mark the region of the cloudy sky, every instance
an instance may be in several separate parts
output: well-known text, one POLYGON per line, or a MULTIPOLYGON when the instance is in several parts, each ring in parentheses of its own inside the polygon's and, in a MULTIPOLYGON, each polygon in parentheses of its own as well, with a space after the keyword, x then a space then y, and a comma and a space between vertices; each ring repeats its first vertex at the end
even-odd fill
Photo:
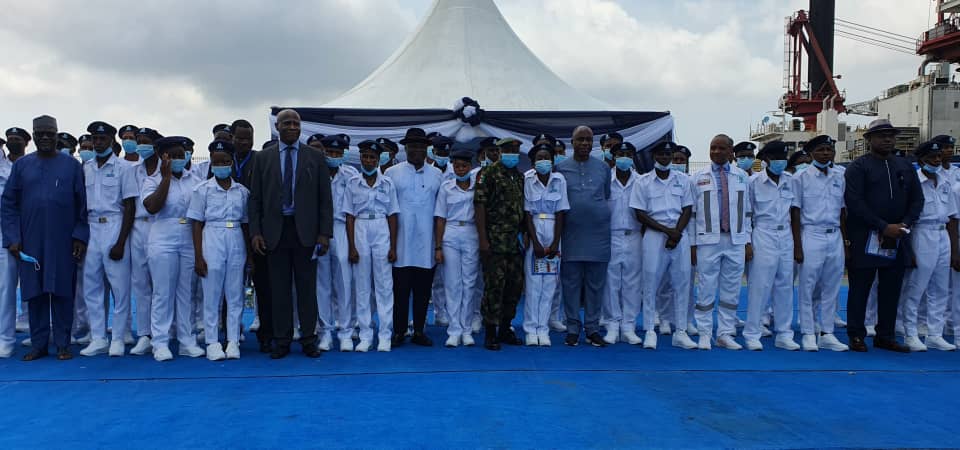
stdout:
MULTIPOLYGON (((359 82, 394 52, 429 10, 432 0, 292 0, 281 2, 250 0, 147 0, 133 3, 119 0, 59 1, 0 0, 4 17, 0 29, 0 129, 15 126, 29 127, 31 118, 44 113, 58 117, 61 129, 79 135, 91 120, 153 127, 168 135, 183 134, 205 143, 213 124, 245 117, 255 124, 257 143, 267 139, 269 105, 320 106, 359 82)), ((709 137, 722 131, 739 140, 776 105, 782 90, 784 17, 807 6, 806 0, 495 0, 507 20, 527 45, 550 67, 571 85, 615 107, 673 111, 679 140, 694 149, 696 159, 705 159, 709 137)), ((837 38, 835 71, 843 76, 839 83, 850 102, 871 99, 884 89, 914 77, 921 58, 837 38)), ((836 17, 909 36, 918 36, 929 24, 929 0, 838 0, 836 17)))

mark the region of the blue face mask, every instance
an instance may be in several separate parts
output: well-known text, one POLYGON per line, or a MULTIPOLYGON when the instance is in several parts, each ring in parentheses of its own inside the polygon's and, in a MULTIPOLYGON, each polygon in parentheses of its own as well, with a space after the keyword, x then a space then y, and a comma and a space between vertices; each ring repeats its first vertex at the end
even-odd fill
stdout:
POLYGON ((626 157, 618 157, 615 161, 616 168, 621 171, 625 172, 631 170, 634 166, 634 162, 632 158, 626 157))
POLYGON ((153 145, 149 144, 141 144, 137 146, 136 151, 139 156, 141 160, 147 159, 154 155, 154 149, 153 145))
POLYGON ((361 170, 364 175, 368 176, 372 176, 378 172, 378 168, 376 167, 372 169, 368 170, 365 168, 361 167, 361 170))
POLYGON ((326 159, 326 163, 329 169, 330 168, 338 168, 342 165, 343 161, 343 157, 336 158, 332 157, 327 157, 326 159))
POLYGON ((101 151, 96 152, 96 156, 103 158, 107 157, 112 154, 112 149, 108 147, 108 148, 101 151))
POLYGON ((468 173, 461 177, 462 176, 456 176, 456 180, 459 182, 465 182, 470 180, 471 176, 471 175, 468 171, 468 173))
POLYGON ((670 171, 671 169, 671 165, 664 165, 657 162, 656 161, 654 165, 657 170, 664 171, 670 171))
POLYGON ((557 164, 558 164, 566 160, 567 158, 567 156, 566 155, 562 155, 558 154, 554 156, 554 163, 557 164))
POLYGON ((192 151, 185 151, 185 155, 184 159, 188 161, 191 161, 192 159, 192 151))
POLYGON ((68 155, 70 154, 70 149, 68 148, 62 148, 61 147, 60 152, 68 155))
POLYGON ((96 156, 96 152, 92 150, 81 150, 80 149, 79 154, 81 161, 85 162, 91 160, 96 156))
POLYGON ((549 160, 537 160, 534 165, 536 172, 542 175, 549 174, 552 170, 552 162, 549 160))
POLYGON ((742 157, 737 159, 737 166, 744 171, 748 171, 752 169, 754 162, 754 158, 750 157, 742 157))
POLYGON ((437 166, 442 168, 446 167, 449 161, 449 157, 441 156, 434 156, 432 159, 434 160, 437 166))
POLYGON ((942 166, 933 166, 926 164, 923 165, 923 170, 929 173, 934 174, 938 173, 940 171, 941 167, 942 166))
POLYGON ((824 169, 830 167, 830 162, 822 163, 819 162, 815 160, 812 163, 814 166, 820 169, 824 169))
POLYGON ((490 162, 488 160, 484 159, 485 160, 480 161, 480 165, 481 167, 485 167, 489 166, 490 162))
POLYGON ((36 271, 40 271, 40 265, 37 259, 33 257, 28 255, 21 251, 19 254, 21 261, 32 264, 34 264, 35 269, 36 271))
POLYGON ((687 169, 687 164, 672 164, 669 166, 671 170, 679 172, 684 173, 685 173, 687 169))
POLYGON ((232 174, 232 166, 211 166, 211 171, 214 176, 218 179, 225 179, 229 178, 232 174))
POLYGON ((788 162, 787 160, 771 160, 769 164, 768 168, 770 172, 776 175, 781 175, 787 166, 788 162))
POLYGON ((519 154, 513 153, 505 153, 501 155, 501 161, 503 165, 507 168, 511 169, 516 167, 519 161, 519 154))
POLYGON ((609 150, 603 150, 602 155, 603 155, 603 159, 608 161, 613 159, 612 152, 609 150))
POLYGON ((135 140, 126 139, 121 141, 122 148, 125 153, 133 153, 137 151, 138 144, 135 140))
POLYGON ((186 166, 187 160, 185 159, 170 159, 171 164, 171 168, 172 172, 178 174, 182 173, 186 166))
POLYGON ((431 146, 427 148, 427 158, 431 160, 435 160, 435 156, 432 145, 431 146))
POLYGON ((805 163, 800 163, 802 164, 797 164, 795 167, 795 173, 801 173, 801 172, 809 167, 809 164, 805 163))
POLYGON ((379 165, 382 166, 389 164, 391 160, 390 153, 386 152, 382 152, 380 155, 379 161, 379 165))

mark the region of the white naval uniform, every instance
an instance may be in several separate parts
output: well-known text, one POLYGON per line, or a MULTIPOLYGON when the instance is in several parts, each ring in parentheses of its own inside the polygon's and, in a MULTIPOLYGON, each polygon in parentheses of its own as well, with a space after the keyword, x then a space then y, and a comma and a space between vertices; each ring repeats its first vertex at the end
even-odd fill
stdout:
MULTIPOLYGON (((0 350, 13 352, 12 348, 15 342, 17 307, 18 261, 5 249, 0 249, 0 298, 0 350)), ((9 177, 13 163, 0 150, 0 193, 4 189, 9 177)), ((0 232, 0 238, 2 238, 2 232, 0 232)))
POLYGON ((611 194, 608 202, 611 212, 611 257, 608 267, 604 301, 601 308, 603 321, 608 333, 616 337, 619 332, 635 331, 637 318, 640 312, 642 300, 637 294, 641 291, 641 226, 630 204, 635 188, 641 176, 631 168, 626 184, 622 184, 617 177, 618 170, 614 169, 611 173, 611 194))
MULTIPOLYGON (((152 342, 155 353, 159 347, 168 345, 171 326, 176 316, 176 336, 181 346, 196 346, 196 338, 193 332, 193 302, 191 290, 195 263, 191 221, 186 217, 192 192, 201 181, 185 169, 180 178, 171 177, 166 203, 156 215, 150 230, 148 242, 148 256, 153 288, 151 311, 152 342)), ((161 182, 161 178, 148 178, 141 190, 141 202, 156 191, 161 182)))
MULTIPOLYGON (((570 209, 565 178, 559 173, 551 172, 545 186, 534 170, 524 175, 524 210, 531 216, 537 239, 545 249, 551 245, 556 237, 554 234, 556 221, 556 214, 570 209)), ((539 275, 533 273, 535 256, 532 241, 525 254, 525 269, 523 327, 525 334, 541 337, 549 337, 549 323, 552 305, 555 293, 559 288, 559 268, 555 274, 539 275)))
POLYGON ((370 343, 373 337, 373 323, 370 299, 372 294, 375 298, 379 324, 378 335, 380 342, 390 342, 393 330, 393 291, 392 266, 388 259, 390 247, 390 235, 387 217, 398 214, 399 210, 396 189, 390 177, 378 173, 373 186, 369 186, 363 176, 352 177, 348 182, 343 201, 345 213, 354 217, 354 244, 359 256, 359 261, 352 267, 355 285, 356 299, 356 312, 361 342, 370 343))
POLYGON ((202 241, 202 253, 207 266, 207 275, 200 279, 203 295, 203 318, 206 344, 216 343, 219 339, 220 309, 222 301, 226 299, 226 338, 229 343, 239 343, 239 335, 244 304, 244 271, 247 257, 244 236, 241 225, 248 222, 247 208, 249 191, 238 182, 232 180, 229 189, 223 189, 214 177, 198 184, 192 193, 186 217, 194 222, 203 222, 202 241))
MULTIPOLYGON (((955 342, 960 341, 960 272, 950 269, 950 293, 948 306, 950 311, 949 317, 951 320, 953 329, 952 330, 955 342)), ((960 212, 960 179, 959 177, 952 187, 953 191, 953 201, 958 212, 960 212)))
MULTIPOLYGON (((689 237, 685 231, 680 241, 673 249, 666 249, 667 235, 658 231, 648 228, 642 238, 642 248, 646 250, 641 255, 640 267, 641 271, 641 293, 643 313, 643 327, 645 331, 653 331, 658 293, 664 279, 669 279, 673 289, 672 304, 673 317, 660 317, 665 321, 673 320, 677 324, 686 324, 689 305, 691 261, 689 237)), ((676 227, 684 208, 693 206, 694 199, 691 181, 687 175, 671 170, 666 180, 661 179, 654 170, 639 177, 633 190, 629 206, 634 210, 643 211, 653 220, 667 227, 676 227)), ((625 310, 622 331, 635 331, 635 314, 628 317, 625 310)))
POLYGON ((918 313, 922 295, 926 294, 928 336, 942 337, 949 292, 951 266, 951 248, 946 226, 951 218, 959 218, 951 180, 943 176, 937 176, 937 185, 921 170, 917 171, 924 198, 924 205, 919 218, 911 229, 909 237, 916 262, 916 267, 907 269, 901 293, 901 310, 903 314, 903 324, 907 337, 918 337, 918 313))
MULTIPOLYGON (((435 269, 431 295, 431 303, 433 304, 435 321, 448 319, 447 303, 446 296, 446 291, 444 283, 445 272, 443 269, 442 264, 438 264, 435 269)), ((436 166, 442 173, 442 181, 455 180, 456 176, 453 170, 452 162, 448 162, 443 168, 436 166)))
POLYGON ((330 250, 323 256, 317 258, 317 290, 318 316, 321 326, 319 330, 321 339, 335 330, 335 324, 339 324, 338 339, 344 342, 351 341, 353 326, 356 316, 355 299, 353 285, 353 273, 349 260, 349 245, 347 241, 345 215, 346 208, 344 202, 346 189, 350 180, 359 176, 358 170, 349 165, 341 164, 331 179, 334 219, 334 232, 330 244, 330 250))
MULTIPOLYGON (((201 279, 194 271, 191 284, 191 292, 193 308, 193 317, 196 322, 195 327, 202 330, 204 327, 204 296, 201 279)), ((200 161, 195 163, 191 162, 190 170, 199 183, 206 181, 208 177, 210 165, 210 159, 204 161, 200 161)), ((210 341, 215 342, 217 338, 215 335, 210 341)))
POLYGON ((845 180, 842 173, 834 168, 828 168, 826 173, 813 166, 794 177, 795 193, 793 207, 800 208, 803 263, 798 265, 798 298, 801 334, 814 336, 816 332, 814 305, 814 292, 820 291, 819 315, 822 319, 820 325, 823 333, 830 334, 834 332, 834 318, 837 307, 837 300, 844 270, 844 246, 840 226, 841 213, 845 206, 844 200, 845 180))
POLYGON ((122 340, 127 330, 127 320, 130 314, 130 303, 131 247, 128 239, 124 247, 124 257, 117 262, 110 258, 110 253, 121 231, 125 199, 136 199, 140 195, 132 166, 112 154, 101 167, 95 157, 83 164, 87 202, 90 237, 83 263, 83 296, 92 337, 96 339, 106 339, 107 313, 104 298, 104 275, 108 282, 114 298, 114 320, 112 326, 114 339, 122 340))
POLYGON ((143 189, 147 180, 152 178, 158 185, 161 177, 159 161, 154 174, 147 174, 145 165, 142 161, 133 165, 132 169, 139 195, 136 201, 136 209, 134 226, 129 239, 131 270, 130 280, 132 297, 136 304, 136 323, 137 335, 141 337, 151 335, 151 316, 153 292, 153 287, 148 260, 148 247, 150 230, 153 223, 154 217, 146 211, 142 203, 144 198, 143 189))
POLYGON ((719 169, 723 175, 718 176, 714 170, 715 164, 711 164, 690 176, 694 187, 694 238, 691 244, 696 246, 698 269, 699 289, 695 313, 699 333, 702 339, 713 334, 713 313, 715 306, 719 303, 716 336, 734 336, 737 319, 736 315, 744 269, 745 247, 751 240, 750 222, 747 218, 752 214, 747 199, 748 175, 740 169, 726 164, 719 169), (728 191, 728 201, 726 205, 729 219, 729 230, 721 230, 720 198, 721 176, 726 176, 728 191), (719 290, 719 302, 716 300, 719 290))
POLYGON ((793 252, 794 248, 791 224, 791 209, 797 192, 791 174, 783 172, 776 183, 765 170, 751 178, 748 198, 753 212, 752 225, 753 260, 749 271, 747 318, 743 333, 746 340, 759 340, 762 336, 762 319, 767 310, 768 300, 772 300, 775 332, 782 339, 793 339, 792 323, 793 319, 793 275, 794 265, 793 252))
POLYGON ((446 302, 445 307, 449 325, 447 329, 448 336, 457 337, 472 334, 473 312, 472 308, 476 289, 477 274, 480 270, 478 246, 478 237, 476 228, 473 202, 476 179, 470 176, 468 188, 464 190, 458 186, 456 180, 447 180, 442 183, 437 195, 434 216, 445 220, 442 248, 444 263, 438 266, 444 273, 443 278, 454 281, 444 284, 446 302))

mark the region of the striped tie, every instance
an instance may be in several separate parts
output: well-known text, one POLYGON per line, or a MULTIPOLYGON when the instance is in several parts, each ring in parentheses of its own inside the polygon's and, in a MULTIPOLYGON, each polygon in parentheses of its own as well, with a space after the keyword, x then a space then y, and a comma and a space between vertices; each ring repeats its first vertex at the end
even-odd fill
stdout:
POLYGON ((720 196, 719 200, 720 206, 720 212, 721 232, 726 233, 730 232, 729 198, 727 174, 722 166, 719 170, 720 188, 720 196))

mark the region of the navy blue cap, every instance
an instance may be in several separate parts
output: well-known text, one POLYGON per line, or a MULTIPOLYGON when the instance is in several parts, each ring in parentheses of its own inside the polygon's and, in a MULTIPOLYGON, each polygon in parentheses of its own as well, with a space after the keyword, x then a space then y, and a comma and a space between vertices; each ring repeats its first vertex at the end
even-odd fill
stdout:
POLYGON ((235 146, 231 142, 227 141, 219 140, 211 142, 208 146, 208 150, 211 154, 215 152, 223 152, 231 154, 235 152, 235 146))
POLYGON ((439 151, 445 151, 449 152, 453 148, 454 142, 453 140, 447 137, 443 136, 435 136, 432 141, 434 152, 439 151))
POLYGON ((535 145, 540 141, 545 140, 549 141, 550 145, 555 145, 557 141, 555 137, 549 134, 545 133, 540 133, 534 136, 531 143, 535 145))
POLYGON ((788 148, 786 143, 780 140, 774 140, 766 143, 757 155, 758 158, 762 156, 779 159, 785 158, 788 152, 788 148))
POLYGON ((59 132, 58 135, 58 140, 67 143, 68 146, 73 146, 77 145, 78 141, 74 136, 69 133, 65 132, 59 132))
POLYGON ((397 152, 399 148, 396 142, 384 137, 379 137, 381 138, 376 139, 376 143, 380 145, 384 150, 388 151, 397 152))
POLYGON ((617 139, 621 141, 621 143, 624 139, 623 137, 620 133, 616 132, 614 132, 607 134, 603 135, 600 139, 600 142, 601 146, 605 144, 607 140, 613 139, 617 139))
POLYGON ((125 125, 118 130, 118 135, 122 135, 127 132, 131 132, 136 133, 139 129, 140 128, 134 125, 125 125))
POLYGON ((943 146, 939 143, 934 141, 935 140, 931 140, 920 144, 914 151, 913 154, 917 159, 919 159, 931 154, 937 154, 941 151, 943 146))
POLYGON ((163 136, 159 134, 156 130, 149 128, 141 128, 136 131, 136 137, 145 136, 154 141, 163 137, 163 136))
POLYGON ((809 153, 804 150, 798 150, 793 153, 788 159, 788 165, 793 166, 797 164, 797 160, 803 157, 809 156, 809 153))
POLYGON ((114 136, 117 132, 116 128, 103 121, 95 121, 88 125, 86 131, 92 135, 107 135, 114 136))
POLYGON ((81 144, 92 140, 92 136, 88 134, 83 134, 85 135, 81 135, 78 139, 78 144, 81 144))
POLYGON ((560 150, 564 150, 566 149, 566 145, 563 141, 559 140, 556 140, 555 143, 555 147, 559 149, 560 150))
POLYGON ((435 132, 431 132, 426 135, 427 138, 432 140, 437 137, 442 136, 443 136, 442 133, 434 131, 435 132))
POLYGON ((678 147, 674 142, 668 141, 661 141, 651 148, 651 153, 653 154, 665 152, 673 153, 673 152, 677 151, 678 147))
POLYGON ((317 133, 312 135, 306 140, 306 144, 309 145, 313 144, 314 142, 321 141, 326 137, 324 134, 317 133))
POLYGON ((497 137, 487 137, 478 142, 478 148, 483 149, 487 148, 498 147, 497 143, 498 139, 497 137))
POLYGON ((370 150, 378 154, 383 152, 383 148, 374 140, 365 140, 356 145, 361 153, 365 151, 370 150))
POLYGON ((674 153, 679 152, 684 153, 688 159, 689 158, 692 157, 692 153, 688 147, 681 145, 677 145, 675 151, 674 149, 674 153))
POLYGON ((190 138, 183 136, 181 136, 177 138, 180 139, 183 146, 187 149, 191 149, 194 147, 195 143, 190 138))
POLYGON ((528 151, 527 155, 530 161, 534 161, 535 155, 541 151, 547 151, 551 156, 551 161, 554 154, 555 154, 555 150, 553 146, 545 143, 534 146, 528 151))
POLYGON ((22 138, 26 141, 31 141, 31 136, 27 131, 22 128, 13 127, 6 130, 5 136, 9 137, 12 136, 18 136, 22 138))
POLYGON ((212 134, 215 135, 219 132, 223 131, 224 132, 229 133, 233 133, 232 132, 229 125, 224 123, 222 123, 214 126, 212 130, 212 134))
POLYGON ((614 146, 610 148, 610 152, 625 151, 630 151, 636 153, 637 149, 634 145, 628 142, 623 142, 614 146))
POLYGON ((349 147, 351 140, 350 136, 346 134, 341 133, 336 135, 338 138, 346 142, 346 143, 349 147))
POLYGON ((952 136, 946 135, 938 135, 931 139, 932 142, 936 142, 943 146, 955 146, 956 142, 956 138, 952 136))
POLYGON ((162 138, 154 142, 154 146, 158 154, 166 153, 170 149, 176 147, 182 147, 186 150, 185 143, 185 137, 179 136, 171 136, 162 138))
POLYGON ((326 136, 320 141, 324 148, 328 149, 332 149, 345 150, 349 148, 349 141, 345 139, 345 135, 329 135, 331 136, 326 136))
POLYGON ((831 137, 827 135, 819 135, 804 144, 803 149, 806 152, 812 154, 813 150, 822 145, 828 145, 832 147, 836 144, 836 140, 831 137))
POLYGON ((745 141, 737 144, 733 147, 733 151, 735 154, 739 152, 748 151, 752 153, 756 150, 757 145, 751 142, 745 141))
POLYGON ((473 152, 466 149, 461 148, 453 151, 450 156, 451 160, 457 160, 472 161, 473 157, 473 152))

